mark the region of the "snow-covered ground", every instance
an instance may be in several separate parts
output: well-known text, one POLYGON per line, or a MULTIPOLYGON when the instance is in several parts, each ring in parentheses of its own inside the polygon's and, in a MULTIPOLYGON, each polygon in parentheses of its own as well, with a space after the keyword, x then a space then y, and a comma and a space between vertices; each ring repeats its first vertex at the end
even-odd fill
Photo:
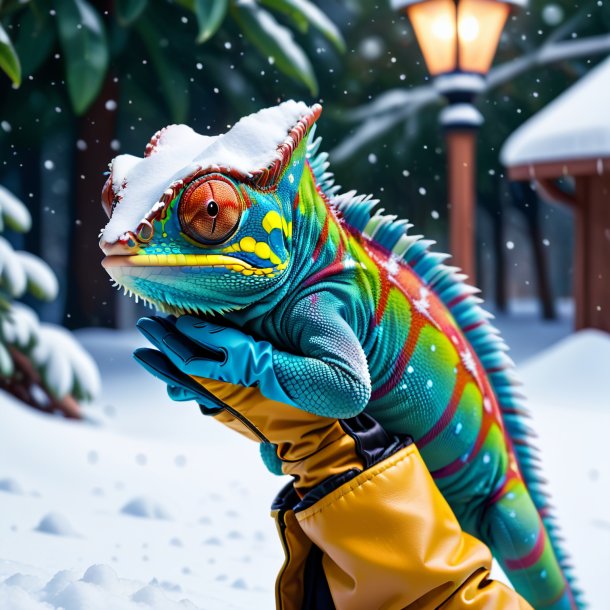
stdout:
MULTIPOLYGON (((283 481, 267 473, 258 458, 255 445, 201 416, 195 406, 171 404, 162 385, 140 370, 130 356, 132 349, 144 343, 137 334, 91 329, 78 336, 99 362, 104 382, 102 398, 88 409, 90 425, 41 416, 23 408, 4 395, 0 399, 0 610, 77 610, 268 609, 274 606, 273 582, 283 557, 267 507, 283 481)), ((565 323, 541 327, 535 317, 524 314, 519 325, 501 316, 499 323, 519 346, 517 353, 529 358, 519 369, 532 407, 552 491, 577 574, 593 610, 610 608, 610 595, 606 583, 610 554, 610 447, 606 439, 610 424, 610 335, 590 331, 568 336, 565 323)))

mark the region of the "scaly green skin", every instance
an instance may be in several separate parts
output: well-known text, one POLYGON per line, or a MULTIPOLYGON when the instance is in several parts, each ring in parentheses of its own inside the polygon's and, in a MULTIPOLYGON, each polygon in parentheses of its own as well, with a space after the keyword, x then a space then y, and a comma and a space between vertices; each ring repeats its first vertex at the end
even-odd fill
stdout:
POLYGON ((536 608, 563 609, 578 608, 540 516, 546 519, 544 496, 536 491, 537 508, 525 484, 520 464, 530 455, 523 447, 518 405, 503 382, 505 363, 501 352, 484 349, 487 343, 495 345, 492 333, 463 282, 438 279, 447 269, 429 254, 425 242, 398 240, 405 226, 369 218, 370 205, 359 200, 329 203, 330 195, 321 178, 323 158, 307 158, 307 139, 301 142, 273 187, 265 190, 235 180, 248 204, 235 234, 223 244, 203 247, 184 238, 177 216, 182 190, 173 198, 163 218, 153 222, 154 236, 148 244, 142 244, 138 256, 206 254, 229 256, 247 266, 182 266, 179 258, 158 259, 156 266, 141 266, 116 280, 140 296, 170 310, 218 313, 245 331, 274 345, 273 369, 286 394, 301 408, 331 417, 351 417, 365 409, 389 430, 413 436, 428 467, 465 530, 487 542, 517 589, 536 608), (374 240, 365 236, 378 225, 374 240), (481 344, 478 356, 472 340, 481 344))

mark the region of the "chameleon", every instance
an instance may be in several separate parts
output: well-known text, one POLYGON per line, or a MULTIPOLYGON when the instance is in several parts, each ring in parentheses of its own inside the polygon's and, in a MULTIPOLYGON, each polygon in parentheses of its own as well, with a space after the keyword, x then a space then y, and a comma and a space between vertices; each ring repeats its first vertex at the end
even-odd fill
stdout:
MULTIPOLYGON (((527 419, 529 415, 506 345, 464 273, 446 263, 448 255, 432 251, 433 242, 411 232, 412 225, 382 210, 373 196, 341 191, 329 169, 328 154, 320 151, 321 139, 314 134, 321 107, 290 100, 243 118, 224 134, 204 137, 185 125, 170 125, 153 135, 142 158, 123 154, 113 159, 101 199, 109 218, 99 243, 106 256, 102 263, 117 287, 166 313, 218 318, 263 345, 273 378, 269 392, 298 407, 327 417, 348 418, 365 411, 391 432, 411 435, 434 479, 465 531, 486 542, 516 590, 537 609, 565 610, 585 607, 560 540, 527 419)), ((247 385, 257 380, 222 378, 247 385)), ((239 368, 239 355, 233 355, 232 366, 239 368)))

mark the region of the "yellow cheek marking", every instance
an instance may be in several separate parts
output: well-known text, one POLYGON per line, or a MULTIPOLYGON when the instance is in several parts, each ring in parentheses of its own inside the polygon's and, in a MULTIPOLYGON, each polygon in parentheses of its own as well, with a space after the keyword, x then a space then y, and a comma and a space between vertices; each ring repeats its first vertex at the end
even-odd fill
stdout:
MULTIPOLYGON (((283 262, 271 249, 268 243, 264 242, 257 242, 252 236, 247 236, 242 238, 239 242, 225 248, 223 252, 240 252, 253 253, 262 260, 268 260, 279 270, 285 269, 288 265, 288 261, 283 262)), ((288 222, 275 211, 269 211, 262 220, 262 227, 267 233, 271 233, 275 229, 281 229, 287 238, 292 238, 292 222, 288 222)), ((269 275, 271 269, 265 269, 260 272, 247 270, 239 271, 245 275, 252 275, 253 272, 257 275, 269 275)))
POLYGON ((271 254, 271 250, 268 244, 264 242, 257 242, 255 245, 254 252, 258 257, 265 260, 269 258, 271 254))
POLYGON ((282 261, 271 249, 269 245, 265 242, 257 242, 251 237, 244 237, 240 242, 227 247, 223 251, 228 253, 231 252, 254 252, 261 260, 269 260, 274 265, 279 265, 282 261))
POLYGON ((292 235, 292 222, 287 222, 285 218, 275 211, 270 211, 265 216, 262 222, 263 229, 268 233, 275 229, 281 229, 286 236, 291 237, 292 235))
POLYGON ((248 236, 241 239, 239 243, 240 247, 242 251, 250 253, 254 253, 257 242, 253 237, 248 236))
POLYGON ((264 216, 262 223, 263 228, 267 233, 271 233, 275 229, 282 229, 282 219, 277 211, 270 211, 264 216))

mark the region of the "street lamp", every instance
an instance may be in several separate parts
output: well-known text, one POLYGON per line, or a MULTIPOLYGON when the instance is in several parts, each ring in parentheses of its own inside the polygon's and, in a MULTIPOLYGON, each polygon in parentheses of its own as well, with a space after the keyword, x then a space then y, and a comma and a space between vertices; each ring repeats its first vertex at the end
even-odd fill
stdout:
POLYGON ((491 65, 506 19, 514 6, 524 6, 527 0, 392 0, 393 8, 406 10, 430 73, 434 78, 434 86, 448 101, 439 118, 446 134, 448 165, 448 186, 450 209, 450 247, 454 260, 474 282, 475 278, 475 258, 474 247, 476 190, 475 186, 476 132, 484 119, 472 103, 476 94, 484 89, 486 75, 491 65))

